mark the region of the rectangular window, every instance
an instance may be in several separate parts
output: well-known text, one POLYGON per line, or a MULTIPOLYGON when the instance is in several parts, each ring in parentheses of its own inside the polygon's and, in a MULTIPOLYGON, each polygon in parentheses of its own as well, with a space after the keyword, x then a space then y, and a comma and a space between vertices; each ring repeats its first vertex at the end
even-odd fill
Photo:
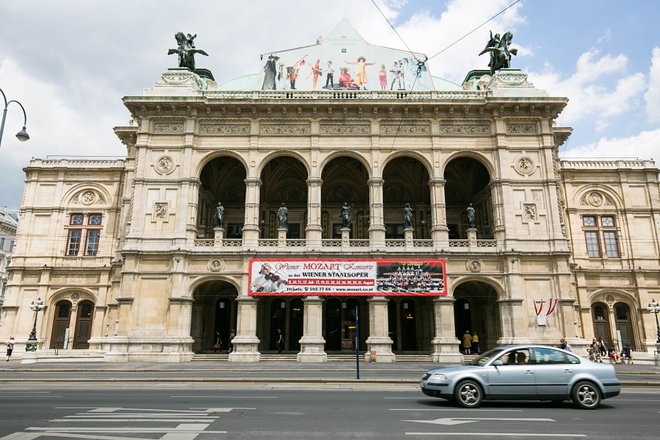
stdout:
POLYGON ((593 216, 584 216, 583 219, 583 225, 586 227, 595 227, 596 225, 596 218, 593 216))
POLYGON ((70 219, 70 225, 82 225, 83 223, 83 214, 71 214, 70 219))
POLYGON ((600 249, 598 239, 598 233, 596 232, 587 231, 585 234, 587 248, 587 252, 590 257, 600 257, 600 249))
POLYGON ((5 238, 3 237, 1 238, 0 239, 0 250, 4 250, 5 240, 5 238))
POLYGON ((86 244, 86 248, 85 255, 90 256, 94 256, 97 254, 99 242, 100 234, 100 230, 96 229, 87 231, 86 244))
POLYGON ((102 216, 99 214, 90 214, 88 218, 88 224, 91 225, 101 225, 102 221, 102 216))
POLYGON ((71 229, 69 231, 67 243, 67 249, 66 256, 77 256, 80 246, 81 238, 81 230, 77 229, 71 229))
POLYGON ((603 231, 603 237, 605 249, 605 252, 608 257, 617 258, 619 257, 618 245, 616 232, 610 231, 603 231))

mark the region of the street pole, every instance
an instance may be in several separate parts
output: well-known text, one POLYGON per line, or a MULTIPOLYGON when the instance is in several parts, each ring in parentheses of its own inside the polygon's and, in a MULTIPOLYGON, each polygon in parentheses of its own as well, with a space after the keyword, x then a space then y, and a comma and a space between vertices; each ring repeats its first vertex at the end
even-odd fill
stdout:
POLYGON ((29 305, 30 309, 34 311, 34 318, 33 327, 31 332, 26 343, 26 352, 22 359, 21 363, 37 363, 37 347, 38 343, 36 325, 39 311, 43 310, 45 306, 42 300, 39 297, 36 302, 34 301, 29 305))
POLYGON ((22 142, 29 140, 30 137, 26 131, 27 119, 25 108, 23 106, 19 101, 13 100, 8 101, 4 92, 0 88, 0 94, 2 94, 4 105, 2 120, 0 124, 0 146, 1 146, 5 123, 9 104, 15 103, 19 105, 23 112, 24 117, 24 121, 22 130, 17 133, 16 137, 22 142))
POLYGON ((360 380, 360 375, 359 344, 359 306, 356 306, 356 310, 355 314, 356 318, 355 320, 356 330, 355 337, 356 357, 356 371, 357 375, 356 378, 360 380))

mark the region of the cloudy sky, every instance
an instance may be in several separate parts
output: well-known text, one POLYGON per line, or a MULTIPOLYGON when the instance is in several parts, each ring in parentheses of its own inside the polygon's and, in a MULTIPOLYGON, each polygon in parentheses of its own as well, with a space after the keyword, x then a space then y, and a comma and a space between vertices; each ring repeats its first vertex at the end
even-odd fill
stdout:
POLYGON ((27 112, 30 141, 21 144, 13 135, 21 129, 24 115, 16 104, 10 104, 0 152, 0 205, 16 211, 21 203, 25 167, 31 158, 78 155, 115 157, 125 155, 125 148, 114 135, 112 127, 128 123, 129 114, 120 101, 123 96, 142 94, 142 89, 152 87, 166 69, 177 65, 176 56, 167 56, 167 48, 175 47, 174 32, 197 33, 196 45, 210 54, 209 58, 197 56, 197 66, 211 69, 218 83, 261 70, 260 53, 313 44, 318 36, 326 35, 345 17, 369 43, 422 52, 434 57, 427 63, 432 74, 460 83, 469 70, 487 68, 488 58, 476 56, 486 44, 489 29, 500 33, 510 30, 514 35, 513 46, 520 49, 512 64, 528 73, 533 84, 555 95, 571 99, 558 124, 575 128, 571 138, 560 149, 561 157, 605 157, 655 159, 660 166, 660 5, 657 0, 522 0, 459 42, 451 44, 517 0, 231 0, 56 0, 0 0, 0 87, 10 99, 21 101, 27 112), (402 38, 397 35, 373 3, 378 5, 402 38))

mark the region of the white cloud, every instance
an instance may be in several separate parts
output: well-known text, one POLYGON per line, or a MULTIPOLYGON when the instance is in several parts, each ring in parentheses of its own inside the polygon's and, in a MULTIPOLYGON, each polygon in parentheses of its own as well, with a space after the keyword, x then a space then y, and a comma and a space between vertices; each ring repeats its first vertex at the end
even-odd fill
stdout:
POLYGON ((648 84, 649 83, 648 89, 644 97, 646 102, 646 110, 649 120, 653 122, 660 122, 660 48, 656 46, 653 50, 648 84))
POLYGON ((637 135, 625 138, 602 138, 596 142, 576 147, 559 153, 563 159, 574 158, 600 158, 609 157, 651 159, 660 160, 660 128, 654 130, 644 131, 637 135))
POLYGON ((601 129, 609 125, 609 121, 612 117, 621 115, 635 107, 646 86, 645 74, 639 73, 626 73, 628 58, 624 55, 605 55, 601 56, 597 50, 591 50, 582 54, 576 63, 576 71, 569 77, 564 79, 549 66, 543 73, 530 73, 533 82, 537 87, 547 90, 553 95, 569 97, 570 102, 560 117, 558 123, 570 125, 578 121, 588 119, 593 121, 596 127, 601 129), (615 87, 607 86, 612 77, 616 78, 615 87))

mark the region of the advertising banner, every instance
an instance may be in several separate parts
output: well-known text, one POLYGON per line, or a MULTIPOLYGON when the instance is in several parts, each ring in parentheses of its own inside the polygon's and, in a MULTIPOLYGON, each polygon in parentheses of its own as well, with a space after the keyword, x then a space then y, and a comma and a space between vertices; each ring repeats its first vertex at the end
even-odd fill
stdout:
POLYGON ((446 259, 423 260, 395 259, 372 260, 320 259, 250 259, 248 295, 253 296, 446 296, 446 259))

